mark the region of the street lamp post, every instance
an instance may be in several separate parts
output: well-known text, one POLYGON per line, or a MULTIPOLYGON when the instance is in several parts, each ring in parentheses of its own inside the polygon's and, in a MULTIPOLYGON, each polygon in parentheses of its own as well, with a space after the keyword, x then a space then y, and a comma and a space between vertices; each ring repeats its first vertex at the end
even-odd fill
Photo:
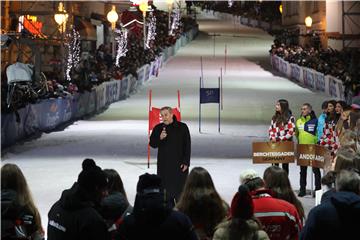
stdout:
POLYGON ((116 23, 118 19, 118 14, 117 14, 115 5, 113 5, 112 8, 112 10, 108 12, 107 16, 107 20, 111 23, 111 29, 112 29, 111 33, 112 39, 111 37, 112 43, 112 57, 114 57, 115 51, 115 36, 114 32, 116 25, 116 23))
POLYGON ((65 53, 64 52, 64 45, 63 47, 64 41, 64 34, 66 30, 66 24, 68 19, 68 15, 66 11, 62 2, 60 2, 58 6, 58 11, 55 13, 54 17, 55 21, 58 25, 59 29, 59 31, 61 34, 61 49, 60 49, 62 57, 61 61, 62 63, 62 72, 61 77, 64 78, 65 78, 64 57, 65 53))
POLYGON ((148 4, 147 0, 145 0, 140 3, 139 8, 142 11, 143 15, 143 31, 144 45, 144 49, 146 45, 146 13, 148 9, 148 4))
POLYGON ((56 22, 59 26, 59 30, 61 33, 65 32, 66 28, 66 23, 68 19, 68 15, 66 11, 62 2, 60 2, 58 6, 58 10, 54 16, 54 18, 56 22))
POLYGON ((307 32, 308 34, 308 30, 311 29, 312 23, 312 18, 309 16, 308 15, 305 19, 305 24, 307 32))

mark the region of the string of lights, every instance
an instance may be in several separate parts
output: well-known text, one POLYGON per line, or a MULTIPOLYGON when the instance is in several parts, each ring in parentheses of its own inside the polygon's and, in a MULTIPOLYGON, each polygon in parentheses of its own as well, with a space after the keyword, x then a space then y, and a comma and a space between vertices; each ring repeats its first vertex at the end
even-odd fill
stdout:
POLYGON ((115 64, 118 68, 119 67, 120 59, 121 57, 126 56, 127 50, 128 52, 127 45, 128 40, 127 37, 128 31, 125 29, 115 29, 115 35, 116 33, 115 40, 117 44, 117 48, 115 64))
POLYGON ((149 16, 149 20, 146 25, 147 25, 147 38, 145 46, 145 48, 149 49, 150 47, 150 42, 154 40, 155 40, 156 34, 156 18, 152 12, 150 12, 149 16))
POLYGON ((171 15, 172 19, 172 23, 170 28, 169 35, 171 36, 175 35, 175 31, 180 27, 180 10, 178 9, 174 9, 171 15))
POLYGON ((79 32, 75 29, 73 28, 71 32, 65 35, 67 40, 65 43, 67 55, 66 68, 66 79, 71 82, 71 69, 77 67, 80 61, 80 36, 79 32))

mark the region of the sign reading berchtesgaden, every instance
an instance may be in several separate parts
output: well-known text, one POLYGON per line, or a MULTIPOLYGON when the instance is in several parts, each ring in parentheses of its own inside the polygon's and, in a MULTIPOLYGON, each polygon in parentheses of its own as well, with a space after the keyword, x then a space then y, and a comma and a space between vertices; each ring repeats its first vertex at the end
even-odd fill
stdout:
POLYGON ((295 156, 294 143, 292 142, 279 142, 275 143, 269 142, 254 142, 253 145, 253 163, 287 163, 294 162, 295 160, 295 156))

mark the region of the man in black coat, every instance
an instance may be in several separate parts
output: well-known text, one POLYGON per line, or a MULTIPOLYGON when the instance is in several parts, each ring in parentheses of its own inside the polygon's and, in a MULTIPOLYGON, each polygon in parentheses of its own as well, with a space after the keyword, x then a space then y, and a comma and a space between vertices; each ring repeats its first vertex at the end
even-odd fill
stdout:
POLYGON ((174 199, 178 200, 180 196, 188 174, 188 170, 190 162, 191 148, 191 142, 189 130, 186 124, 178 121, 174 115, 172 109, 169 107, 163 107, 160 111, 163 122, 155 126, 150 137, 150 146, 154 148, 158 148, 157 161, 157 173, 162 179, 165 190, 169 199, 174 199))
POLYGON ((48 240, 108 240, 110 237, 105 220, 100 215, 97 210, 101 200, 106 193, 107 182, 107 178, 104 172, 95 163, 92 159, 85 159, 82 165, 83 171, 78 175, 78 180, 70 189, 63 191, 61 198, 52 206, 48 214, 48 240))

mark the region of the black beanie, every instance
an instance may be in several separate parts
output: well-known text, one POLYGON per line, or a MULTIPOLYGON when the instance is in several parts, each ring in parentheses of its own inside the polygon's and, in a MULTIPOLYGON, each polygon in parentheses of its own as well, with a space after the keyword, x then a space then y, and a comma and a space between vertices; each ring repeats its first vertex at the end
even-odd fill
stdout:
POLYGON ((146 193, 146 190, 153 189, 160 191, 162 190, 162 183, 161 179, 158 175, 146 173, 140 176, 139 175, 139 180, 137 186, 137 193, 146 193))
POLYGON ((89 191, 93 191, 97 188, 96 187, 100 188, 104 188, 108 185, 107 184, 108 181, 106 175, 100 167, 96 165, 95 161, 92 159, 85 159, 82 163, 82 171, 79 175, 78 177, 78 181, 77 181, 80 187, 85 189, 89 191))

